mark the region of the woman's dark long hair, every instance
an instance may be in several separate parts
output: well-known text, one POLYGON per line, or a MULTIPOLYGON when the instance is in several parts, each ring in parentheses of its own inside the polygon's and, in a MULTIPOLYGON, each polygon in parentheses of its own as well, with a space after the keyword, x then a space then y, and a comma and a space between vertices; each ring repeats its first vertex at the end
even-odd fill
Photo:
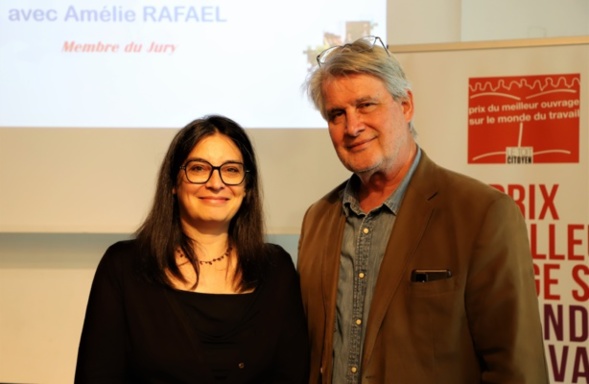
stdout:
POLYGON ((229 224, 229 241, 238 254, 238 263, 236 276, 241 276, 239 287, 242 292, 255 287, 261 278, 261 274, 267 260, 267 255, 264 236, 263 208, 258 169, 253 147, 244 129, 231 119, 218 115, 210 115, 193 121, 178 132, 171 143, 160 169, 153 205, 146 219, 136 232, 136 237, 141 250, 141 271, 149 280, 172 286, 166 271, 183 281, 185 281, 176 264, 175 251, 179 246, 195 268, 198 282, 199 269, 193 249, 193 241, 182 231, 177 196, 172 192, 178 183, 180 168, 194 147, 204 138, 219 133, 228 137, 238 148, 242 155, 245 169, 248 170, 245 181, 245 196, 239 209, 229 224))

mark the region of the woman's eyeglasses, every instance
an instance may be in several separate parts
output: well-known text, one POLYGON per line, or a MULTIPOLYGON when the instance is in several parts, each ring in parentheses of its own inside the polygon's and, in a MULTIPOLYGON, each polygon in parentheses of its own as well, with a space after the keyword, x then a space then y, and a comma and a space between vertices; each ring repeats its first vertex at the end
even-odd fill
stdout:
POLYGON ((235 186, 241 184, 244 180, 246 175, 249 171, 244 168, 244 164, 240 162, 226 162, 218 166, 214 166, 206 160, 191 160, 179 168, 185 171, 186 178, 190 183, 197 184, 204 184, 209 181, 214 171, 217 170, 223 183, 228 186, 235 186))

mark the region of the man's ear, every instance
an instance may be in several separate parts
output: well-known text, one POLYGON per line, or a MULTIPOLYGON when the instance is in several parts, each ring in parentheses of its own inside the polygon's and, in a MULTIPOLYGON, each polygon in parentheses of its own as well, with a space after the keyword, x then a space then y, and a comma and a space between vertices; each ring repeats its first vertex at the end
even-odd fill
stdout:
POLYGON ((405 116, 406 121, 409 122, 413 119, 414 109, 413 99, 413 95, 411 91, 407 89, 407 96, 403 101, 402 99, 401 104, 403 108, 403 112, 405 116))

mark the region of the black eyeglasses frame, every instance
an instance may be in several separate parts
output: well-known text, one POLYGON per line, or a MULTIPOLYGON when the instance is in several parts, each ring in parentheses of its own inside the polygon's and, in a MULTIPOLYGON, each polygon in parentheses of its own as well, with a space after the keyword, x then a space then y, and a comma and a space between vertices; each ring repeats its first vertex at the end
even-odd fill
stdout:
POLYGON ((217 170, 220 178, 223 183, 228 186, 237 186, 243 183, 246 179, 247 175, 250 171, 246 169, 244 163, 235 161, 229 161, 225 162, 218 166, 213 166, 209 161, 198 159, 200 160, 191 160, 178 168, 184 171, 186 179, 189 183, 194 184, 200 185, 205 184, 210 180, 214 171, 217 170), (188 165, 193 162, 205 163, 208 164, 211 168, 209 175, 204 181, 200 182, 195 182, 191 180, 188 174, 188 165), (221 169, 228 164, 235 164, 240 165, 244 168, 244 172, 243 177, 240 182, 234 183, 229 183, 225 181, 222 174, 221 169))

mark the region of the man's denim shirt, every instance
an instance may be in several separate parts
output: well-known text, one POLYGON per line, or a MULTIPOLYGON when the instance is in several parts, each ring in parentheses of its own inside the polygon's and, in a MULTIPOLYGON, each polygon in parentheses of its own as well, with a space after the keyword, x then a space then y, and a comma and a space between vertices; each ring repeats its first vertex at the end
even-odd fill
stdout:
POLYGON ((401 203, 407 187, 421 157, 420 147, 407 174, 397 189, 386 200, 381 206, 375 208, 368 213, 363 213, 355 194, 360 180, 354 175, 350 178, 344 190, 342 199, 343 209, 346 219, 341 251, 337 298, 336 319, 333 348, 334 358, 333 383, 342 384, 355 384, 360 382, 362 348, 365 335, 365 329, 380 265, 401 203))

